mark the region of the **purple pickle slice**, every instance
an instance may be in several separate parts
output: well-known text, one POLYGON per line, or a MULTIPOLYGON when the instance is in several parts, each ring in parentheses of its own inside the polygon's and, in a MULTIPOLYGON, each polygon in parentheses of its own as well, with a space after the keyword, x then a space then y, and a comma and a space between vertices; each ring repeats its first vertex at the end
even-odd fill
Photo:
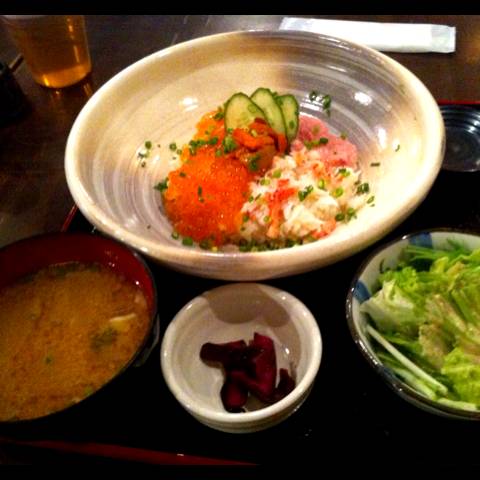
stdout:
MULTIPOLYGON (((257 389, 260 395, 268 397, 274 393, 276 378, 277 374, 276 357, 274 344, 271 338, 256 332, 255 331, 253 340, 250 342, 250 346, 257 347, 260 351, 256 356, 252 358, 253 367, 255 384, 259 387, 257 389)), ((251 391, 255 393, 255 389, 251 391)))
POLYGON ((218 362, 225 364, 231 361, 232 354, 235 352, 242 353, 247 346, 246 342, 243 340, 238 340, 219 344, 209 342, 202 345, 201 349, 200 354, 201 359, 205 361, 218 362))
POLYGON ((281 368, 279 371, 279 375, 280 377, 279 382, 273 394, 272 403, 274 403, 280 400, 289 394, 295 388, 296 384, 295 380, 290 376, 289 372, 285 369, 281 368))
POLYGON ((270 337, 254 332, 254 338, 247 344, 243 339, 219 344, 209 343, 203 344, 199 355, 204 361, 222 363, 225 375, 225 381, 220 392, 223 405, 226 410, 234 413, 244 411, 243 407, 248 399, 249 392, 265 403, 274 403, 283 398, 295 388, 295 382, 286 369, 279 369, 279 384, 275 387, 277 372, 276 357, 274 343, 270 337))
POLYGON ((222 387, 221 392, 221 399, 225 409, 229 412, 234 413, 239 413, 244 411, 243 407, 248 399, 248 389, 242 385, 235 381, 231 374, 227 372, 225 381, 222 387))

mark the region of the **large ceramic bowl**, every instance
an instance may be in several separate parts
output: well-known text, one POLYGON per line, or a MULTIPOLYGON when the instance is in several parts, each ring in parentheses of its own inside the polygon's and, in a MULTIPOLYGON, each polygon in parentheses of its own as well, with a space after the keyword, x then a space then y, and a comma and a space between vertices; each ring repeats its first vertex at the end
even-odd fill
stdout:
POLYGON ((291 275, 333 263, 358 251, 379 239, 408 216, 425 197, 437 175, 443 158, 445 139, 444 126, 438 106, 425 86, 409 71, 388 57, 372 49, 327 36, 299 32, 257 31, 230 33, 201 38, 174 46, 148 56, 122 71, 103 86, 89 101, 77 118, 68 139, 65 164, 67 180, 72 196, 87 219, 102 231, 175 269, 192 274, 228 280, 254 280, 291 275), (172 228, 162 211, 160 193, 152 187, 165 178, 171 157, 170 144, 189 142, 200 116, 224 103, 234 92, 242 91, 250 94, 260 85, 276 91, 293 93, 299 101, 301 112, 317 116, 328 124, 334 134, 345 133, 358 148, 360 164, 376 202, 358 212, 358 218, 336 229, 333 234, 314 243, 294 248, 252 253, 206 251, 183 245, 171 237, 172 228), (331 115, 327 116, 317 101, 311 101, 309 95, 313 90, 332 97, 331 115), (139 161, 137 151, 148 140, 159 147, 159 155, 139 161))

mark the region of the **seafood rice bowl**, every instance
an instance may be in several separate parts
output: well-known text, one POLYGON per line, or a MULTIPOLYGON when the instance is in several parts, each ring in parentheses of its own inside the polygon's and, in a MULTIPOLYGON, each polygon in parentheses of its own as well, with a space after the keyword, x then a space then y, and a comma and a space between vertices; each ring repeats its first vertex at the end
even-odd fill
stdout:
MULTIPOLYGON (((295 98, 291 95, 280 96, 265 88, 258 88, 271 103, 261 108, 255 104, 243 93, 233 95, 224 106, 204 115, 197 125, 196 134, 190 142, 177 149, 175 141, 170 144, 175 155, 169 174, 154 187, 160 192, 162 205, 173 226, 173 236, 186 245, 198 244, 202 248, 216 251, 220 248, 225 250, 258 251, 290 247, 316 241, 332 233, 338 224, 353 221, 359 208, 374 201, 368 183, 362 181, 356 146, 350 142, 345 134, 336 135, 330 132, 326 124, 318 118, 299 114, 295 98), (281 113, 284 101, 291 101, 293 105, 275 124, 275 113, 281 113), (249 109, 253 111, 245 116, 243 110, 249 109), (273 117, 268 114, 270 107, 274 110, 273 117), (288 121, 291 129, 285 128, 288 121)), ((327 94, 322 98, 327 116, 332 100, 327 94)), ((139 152, 145 154, 145 149, 140 148, 139 152)))

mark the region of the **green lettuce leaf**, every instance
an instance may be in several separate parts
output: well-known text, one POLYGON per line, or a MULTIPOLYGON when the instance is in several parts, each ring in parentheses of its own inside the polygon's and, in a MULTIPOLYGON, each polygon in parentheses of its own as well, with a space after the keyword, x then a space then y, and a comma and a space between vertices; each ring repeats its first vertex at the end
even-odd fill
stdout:
POLYGON ((464 401, 480 405, 480 357, 466 352, 462 348, 456 347, 445 357, 443 366, 441 372, 451 380, 453 389, 460 399, 464 401))
MULTIPOLYGON (((449 391, 439 396, 446 402, 469 405, 469 409, 480 407, 480 249, 471 252, 461 245, 451 242, 451 250, 441 250, 411 245, 407 246, 402 254, 402 259, 397 268, 387 270, 379 275, 380 289, 361 305, 361 311, 366 313, 387 342, 404 354, 413 364, 405 372, 406 361, 403 366, 387 361, 388 365, 395 373, 431 399, 430 391, 419 382, 423 379, 411 377, 410 373, 415 374, 415 366, 447 387, 449 391)), ((386 348, 385 344, 376 348, 386 348)))
POLYGON ((414 338, 422 321, 421 310, 417 304, 409 298, 401 288, 398 288, 394 279, 384 282, 382 289, 380 290, 361 305, 361 311, 367 313, 373 320, 380 331, 386 333, 400 333, 410 338, 414 338))

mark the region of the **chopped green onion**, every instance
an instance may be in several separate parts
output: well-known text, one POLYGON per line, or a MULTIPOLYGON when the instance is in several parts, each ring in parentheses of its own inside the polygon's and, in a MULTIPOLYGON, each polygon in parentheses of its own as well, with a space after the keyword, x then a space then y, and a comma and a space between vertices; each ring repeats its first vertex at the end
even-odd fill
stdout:
POLYGON ((311 141, 308 141, 304 142, 305 145, 309 150, 317 146, 321 145, 325 145, 329 142, 328 138, 324 137, 320 137, 319 139, 311 141))
POLYGON ((326 183, 325 179, 320 179, 317 184, 317 187, 322 190, 326 190, 326 183))
POLYGON ((93 386, 89 385, 84 388, 84 396, 90 396, 94 391, 94 390, 93 386))
POLYGON ((369 184, 366 182, 364 183, 360 183, 362 184, 358 185, 356 193, 359 194, 365 194, 369 192, 370 190, 369 184))
POLYGON ((272 174, 272 177, 277 179, 281 177, 282 172, 281 169, 279 169, 275 170, 272 174))
POLYGON ((146 141, 145 144, 145 148, 150 149, 152 148, 152 142, 150 141, 146 141))
POLYGON ((330 107, 331 109, 331 106, 332 100, 330 95, 324 95, 322 98, 321 103, 322 101, 322 109, 326 112, 329 117, 331 113, 330 107))
POLYGON ((204 140, 201 139, 197 140, 191 140, 189 143, 189 149, 192 156, 197 154, 196 153, 198 148, 208 143, 204 140))
POLYGON ((174 142, 169 145, 170 150, 175 151, 177 150, 177 147, 176 142, 175 144, 174 142))
POLYGON ((162 192, 168 188, 168 177, 163 180, 164 181, 159 182, 155 187, 154 185, 154 189, 158 190, 158 191, 162 192))
POLYGON ((347 219, 350 220, 353 218, 356 218, 356 210, 354 208, 350 207, 349 207, 346 212, 347 216, 347 219))
POLYGON ((222 120, 224 117, 224 113, 221 107, 219 107, 219 109, 215 115, 212 117, 216 120, 222 120))
POLYGON ((179 233, 175 231, 173 231, 171 235, 172 238, 176 240, 179 238, 179 233))
POLYGON ((258 161, 260 158, 260 154, 256 154, 248 159, 248 169, 253 172, 258 171, 258 161))
POLYGON ((225 153, 229 153, 236 149, 237 147, 237 145, 235 141, 231 135, 228 135, 224 138, 223 143, 224 151, 225 153))
POLYGON ((190 237, 184 237, 182 240, 182 244, 185 246, 193 246, 194 243, 192 238, 190 237))
POLYGON ((372 196, 369 197, 367 201, 367 204, 372 204, 370 203, 374 202, 375 198, 376 197, 372 195, 372 196))
POLYGON ((343 195, 344 191, 345 190, 341 187, 339 187, 334 190, 333 195, 336 198, 338 198, 343 195))
POLYGON ((300 201, 304 201, 307 196, 313 191, 313 187, 312 185, 308 185, 303 191, 298 191, 298 197, 300 201))
POLYGON ((204 249, 209 250, 212 246, 211 240, 207 238, 208 239, 205 239, 201 240, 199 244, 200 248, 204 249))
POLYGON ((343 213, 339 213, 335 216, 335 220, 338 221, 343 221, 345 218, 345 214, 343 213))

